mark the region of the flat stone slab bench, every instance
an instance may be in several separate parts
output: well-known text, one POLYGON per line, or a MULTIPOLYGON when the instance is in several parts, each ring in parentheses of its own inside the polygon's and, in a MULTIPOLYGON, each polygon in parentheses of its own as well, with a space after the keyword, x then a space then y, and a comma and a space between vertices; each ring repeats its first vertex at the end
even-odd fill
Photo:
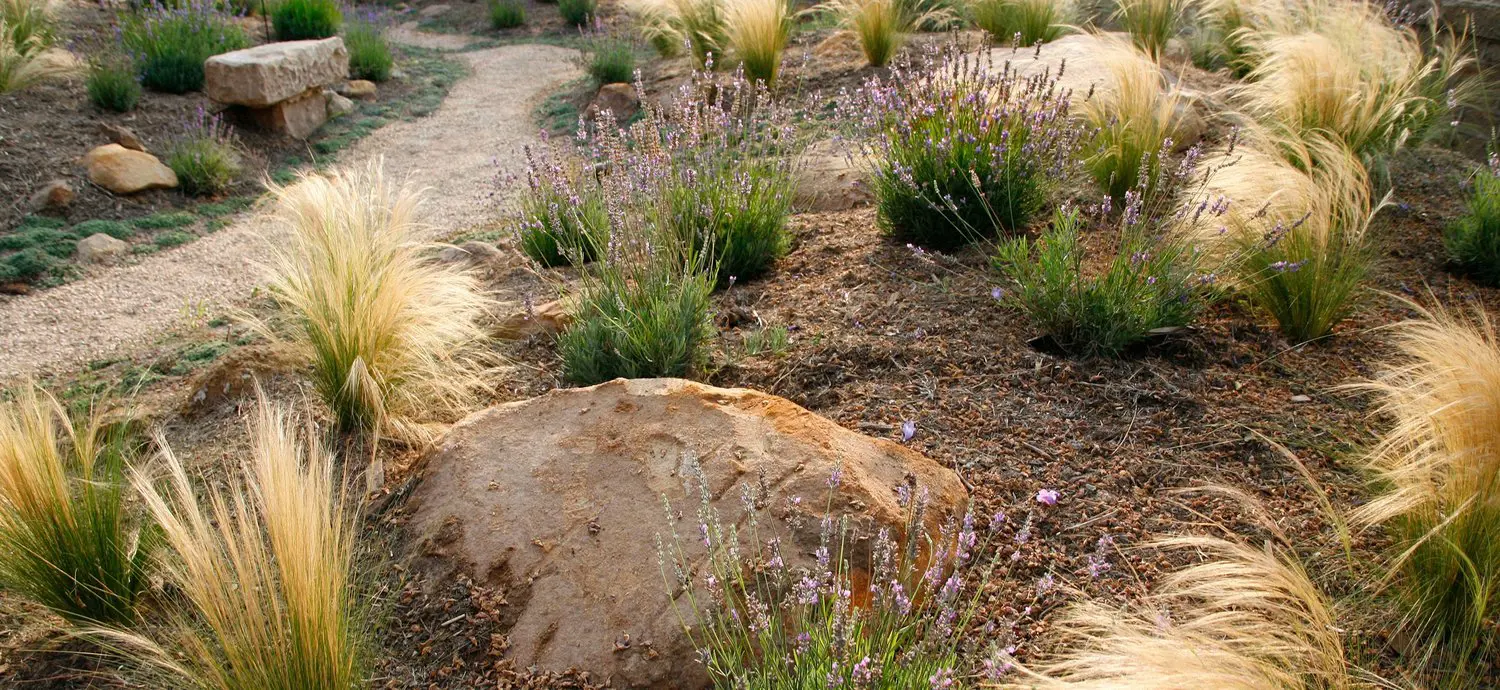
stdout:
POLYGON ((213 101, 238 107, 240 118, 262 128, 282 132, 299 139, 306 139, 329 118, 325 87, 343 82, 348 77, 348 54, 341 38, 333 37, 328 39, 278 42, 212 56, 205 63, 205 92, 213 101))

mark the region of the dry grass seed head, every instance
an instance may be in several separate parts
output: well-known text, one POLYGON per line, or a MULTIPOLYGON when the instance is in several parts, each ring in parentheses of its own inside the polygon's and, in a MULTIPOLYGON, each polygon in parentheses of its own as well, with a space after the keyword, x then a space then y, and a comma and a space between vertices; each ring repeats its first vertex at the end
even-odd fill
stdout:
POLYGON ((487 337, 480 323, 489 306, 475 274, 436 261, 414 217, 421 196, 409 187, 398 187, 387 180, 377 159, 366 166, 327 174, 306 174, 289 187, 273 187, 277 217, 291 230, 289 239, 275 246, 276 257, 270 267, 269 293, 294 323, 292 339, 313 363, 315 389, 332 410, 341 429, 387 431, 407 441, 427 441, 431 435, 422 423, 463 411, 483 388, 495 361, 481 348, 487 337))
POLYGON ((1023 671, 1026 678, 1007 687, 1061 688, 1160 689, 1234 688, 1246 690, 1280 690, 1354 687, 1345 658, 1333 608, 1293 554, 1281 547, 1256 548, 1244 542, 1212 537, 1179 537, 1158 542, 1155 547, 1201 553, 1203 561, 1169 575, 1138 610, 1124 610, 1088 602, 1066 610, 1056 628, 1061 631, 1060 652, 1023 671))
POLYGON ((167 472, 163 483, 147 472, 136 472, 133 482, 160 527, 173 556, 166 561, 165 574, 191 606, 170 628, 172 637, 163 640, 117 631, 104 633, 127 652, 157 670, 204 690, 304 690, 308 688, 351 689, 363 681, 364 632, 351 575, 355 534, 342 489, 333 472, 333 459, 309 435, 300 440, 286 414, 261 398, 251 430, 255 447, 244 467, 244 483, 227 493, 212 493, 206 505, 199 500, 184 465, 162 440, 161 463, 167 472))

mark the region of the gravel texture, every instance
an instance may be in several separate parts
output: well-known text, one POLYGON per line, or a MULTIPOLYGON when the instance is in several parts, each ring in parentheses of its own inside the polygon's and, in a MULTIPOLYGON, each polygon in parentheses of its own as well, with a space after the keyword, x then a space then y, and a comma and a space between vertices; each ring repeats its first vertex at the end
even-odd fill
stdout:
MULTIPOLYGON (((0 303, 0 380, 37 375, 96 359, 119 356, 193 314, 230 304, 249 295, 262 278, 260 266, 280 229, 258 214, 247 214, 225 229, 190 244, 59 287, 0 303)), ((522 146, 538 138, 529 118, 532 104, 555 85, 578 76, 574 50, 548 45, 511 45, 460 54, 471 67, 471 74, 458 82, 440 108, 429 117, 391 124, 371 134, 339 157, 347 164, 359 164, 374 157, 384 157, 387 173, 396 179, 409 176, 413 184, 429 188, 424 219, 440 236, 483 222, 487 215, 497 170, 518 168, 522 146)), ((425 45, 442 42, 448 37, 431 37, 403 28, 394 37, 425 45)))

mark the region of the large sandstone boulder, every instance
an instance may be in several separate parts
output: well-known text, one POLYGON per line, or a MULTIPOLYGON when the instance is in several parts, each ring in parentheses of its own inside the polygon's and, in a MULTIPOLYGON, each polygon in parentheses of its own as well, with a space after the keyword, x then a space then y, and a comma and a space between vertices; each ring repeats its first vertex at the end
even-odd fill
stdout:
POLYGON ((1110 59, 1120 48, 1121 43, 1127 41, 1123 34, 1108 34, 1080 33, 1066 36, 1037 48, 1025 48, 1013 49, 1009 46, 995 47, 982 52, 989 69, 998 70, 1008 63, 1013 71, 1024 77, 1030 77, 1046 73, 1055 77, 1061 72, 1057 85, 1060 90, 1071 92, 1075 105, 1087 97, 1091 91, 1111 87, 1110 59))
POLYGON ((800 156, 794 169, 793 210, 800 212, 824 212, 845 210, 871 203, 875 197, 867 179, 875 163, 864 155, 857 144, 830 139, 817 142, 809 146, 800 156))
POLYGON ((505 599, 500 621, 514 665, 545 670, 576 668, 621 688, 702 688, 708 682, 673 607, 657 561, 656 537, 679 533, 689 562, 705 558, 695 519, 700 485, 706 487, 723 524, 743 524, 746 514, 741 490, 766 491, 758 537, 781 539, 783 556, 805 564, 818 546, 819 519, 830 500, 834 515, 850 515, 862 534, 879 525, 901 534, 904 514, 893 490, 910 479, 931 493, 928 529, 966 509, 967 495, 956 474, 899 444, 854 433, 779 397, 742 389, 722 389, 676 379, 617 380, 589 388, 556 390, 538 398, 494 407, 459 422, 430 457, 408 503, 414 565, 438 580, 461 570, 505 599), (829 478, 840 466, 843 479, 830 497, 829 478), (662 498, 672 503, 674 517, 668 517, 662 498))
POLYGON ((328 39, 277 42, 209 57, 205 64, 205 93, 216 102, 259 108, 267 108, 301 95, 310 90, 342 82, 348 77, 348 54, 341 38, 333 37, 328 39))
POLYGON ((150 189, 177 187, 178 183, 175 173, 152 154, 125 148, 118 144, 107 144, 91 150, 83 159, 90 181, 117 194, 129 194, 150 189))

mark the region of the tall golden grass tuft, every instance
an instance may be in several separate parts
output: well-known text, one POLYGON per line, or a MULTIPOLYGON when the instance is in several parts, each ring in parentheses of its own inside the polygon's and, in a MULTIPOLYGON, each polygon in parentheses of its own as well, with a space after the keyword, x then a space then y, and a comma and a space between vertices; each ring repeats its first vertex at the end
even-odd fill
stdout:
POLYGON ((1158 61, 1162 58, 1167 42, 1178 35, 1184 25, 1189 8, 1194 4, 1194 0, 1119 0, 1114 18, 1131 37, 1133 43, 1153 60, 1158 61))
POLYGON ((155 543, 152 529, 136 529, 128 518, 123 474, 127 444, 121 432, 107 430, 99 413, 92 413, 86 421, 75 423, 54 398, 30 385, 18 391, 15 401, 0 403, 0 587, 39 603, 75 625, 124 625, 136 620, 135 605, 148 585, 146 576, 155 543))
MULTIPOLYGON (((460 412, 483 387, 489 359, 482 348, 486 335, 479 322, 488 306, 475 275, 434 261, 431 244, 422 243, 414 216, 420 197, 414 190, 390 184, 377 161, 361 169, 303 176, 291 186, 272 188, 280 218, 291 231, 289 240, 277 246, 269 283, 270 294, 291 321, 292 340, 312 363, 314 387, 332 412, 341 431, 368 430, 418 442, 431 438, 423 423, 435 415, 460 412)), ((261 323, 263 330, 274 337, 274 330, 261 323)))
POLYGON ((1418 310, 1422 316, 1394 327, 1393 342, 1401 356, 1377 379, 1355 387, 1374 394, 1380 401, 1379 412, 1393 423, 1366 460, 1382 491, 1354 515, 1366 525, 1387 524, 1396 538, 1396 554, 1390 570, 1407 602, 1412 639, 1432 641, 1430 652, 1457 675, 1492 658, 1500 638, 1500 477, 1500 341, 1488 316, 1480 309, 1468 320, 1443 310, 1418 310))
POLYGON ((1024 676, 1006 688, 1092 688, 1116 690, 1175 688, 1214 688, 1254 690, 1344 689, 1354 687, 1332 605, 1312 581, 1297 558, 1285 547, 1255 547, 1242 542, 1210 537, 1183 537, 1164 540, 1156 545, 1203 555, 1204 561, 1171 574, 1140 608, 1126 610, 1093 603, 1077 604, 1065 612, 1055 626, 1061 632, 1060 651, 1023 670, 1024 676))
POLYGON ((726 13, 726 34, 728 45, 741 64, 747 77, 770 84, 774 83, 779 72, 782 56, 793 27, 794 11, 787 0, 727 0, 726 13))
POLYGON ((1110 75, 1108 83, 1083 104, 1083 116, 1097 132, 1094 151, 1085 163, 1098 184, 1114 198, 1121 199, 1127 190, 1134 188, 1150 195, 1154 192, 1159 178, 1164 144, 1179 135, 1181 127, 1181 94, 1177 89, 1169 87, 1160 67, 1142 51, 1128 44, 1120 43, 1112 47, 1106 59, 1110 75))
POLYGON ((659 53, 665 56, 675 56, 686 46, 700 67, 705 65, 711 57, 720 57, 728 44, 727 12, 723 0, 627 0, 626 9, 633 16, 644 36, 659 53))
POLYGON ((363 683, 366 654, 365 622, 351 575, 355 530, 330 458, 311 437, 300 440, 287 416, 262 398, 251 430, 255 449, 245 465, 244 486, 210 496, 206 506, 199 499, 182 463, 163 442, 161 457, 167 476, 160 483, 147 472, 135 472, 134 484, 162 530, 173 557, 165 560, 164 573, 191 609, 178 617, 167 638, 157 639, 120 631, 100 633, 149 666, 203 690, 349 690, 363 683))

